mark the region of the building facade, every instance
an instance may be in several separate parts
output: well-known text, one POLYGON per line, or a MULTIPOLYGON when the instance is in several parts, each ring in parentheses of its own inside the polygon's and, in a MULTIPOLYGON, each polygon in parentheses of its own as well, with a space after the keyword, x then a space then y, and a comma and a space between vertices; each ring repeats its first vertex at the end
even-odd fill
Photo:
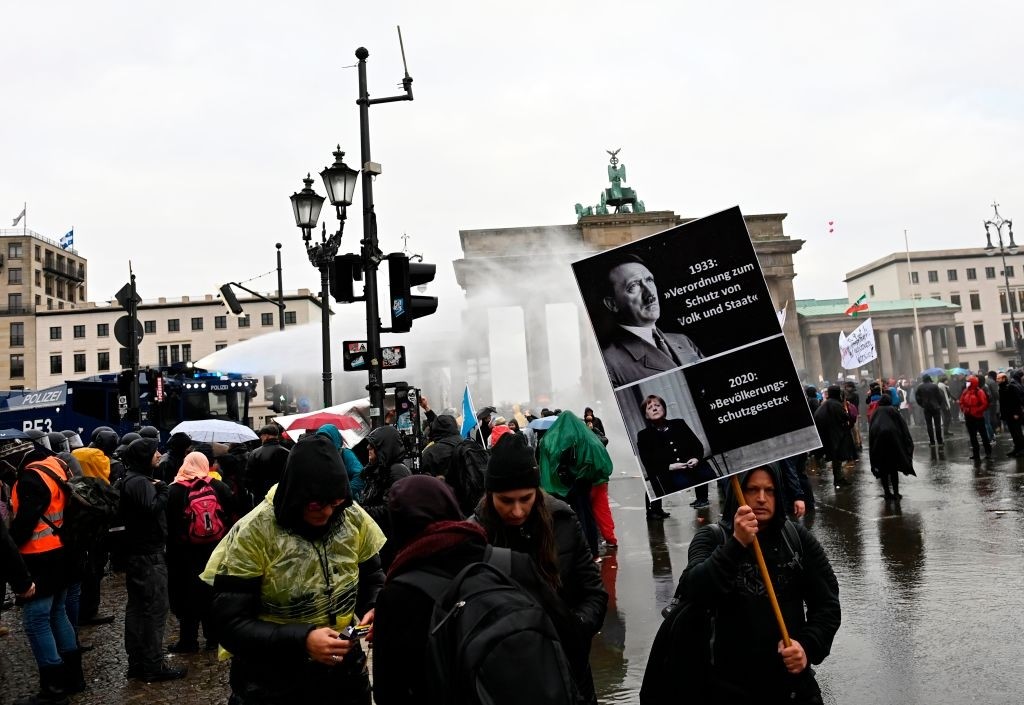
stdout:
POLYGON ((0 345, 8 351, 0 356, 0 389, 34 388, 37 375, 35 349, 37 312, 73 310, 85 304, 87 280, 87 261, 74 250, 61 248, 58 243, 27 228, 0 229, 0 345))
MULTIPOLYGON (((140 344, 140 366, 163 366, 196 360, 232 344, 280 330, 278 306, 252 297, 239 299, 245 314, 236 316, 227 311, 222 300, 209 293, 201 297, 162 298, 142 302, 137 309, 144 336, 140 344)), ((35 316, 34 363, 37 373, 27 388, 45 388, 71 379, 120 370, 120 344, 114 337, 115 322, 127 313, 117 305, 88 303, 73 310, 38 311, 35 316)), ((284 320, 286 327, 320 320, 320 301, 306 289, 284 295, 284 320)))
MULTIPOLYGON (((984 248, 959 249, 910 252, 908 265, 906 252, 893 253, 849 272, 845 279, 851 301, 866 293, 867 298, 918 300, 934 299, 958 308, 952 330, 958 357, 950 361, 953 365, 974 370, 1004 367, 1022 359, 1016 351, 1014 341, 1020 338, 1024 306, 1024 260, 1016 261, 1016 256, 1003 257, 989 255, 984 248)), ((941 347, 947 347, 943 330, 939 328, 935 334, 941 347)))

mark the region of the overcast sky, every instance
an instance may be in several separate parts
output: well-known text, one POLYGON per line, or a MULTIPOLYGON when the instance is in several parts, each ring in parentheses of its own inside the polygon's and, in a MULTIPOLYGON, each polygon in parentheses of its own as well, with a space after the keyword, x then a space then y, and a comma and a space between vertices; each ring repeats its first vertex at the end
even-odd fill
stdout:
MULTIPOLYGON (((575 202, 594 203, 605 184, 606 149, 621 148, 629 179, 648 207, 697 217, 737 204, 747 213, 786 212, 786 233, 807 242, 797 260, 798 298, 846 296, 843 273, 900 248, 905 227, 914 249, 984 245, 982 225, 995 198, 1006 216, 1024 218, 1024 55, 1015 33, 1024 19, 1020 3, 602 2, 353 2, 264 3, 250 2, 5 3, 1 13, 0 73, 4 99, 0 137, 0 225, 7 227, 27 200, 29 228, 55 239, 74 226, 76 248, 89 259, 89 298, 110 299, 125 280, 131 256, 144 298, 213 292, 224 281, 246 279, 274 268, 274 242, 284 242, 285 288, 318 287, 318 276, 307 260, 287 200, 307 172, 323 169, 338 141, 358 166, 355 48, 368 47, 370 91, 375 97, 398 93, 402 70, 395 25, 401 23, 416 100, 371 108, 373 158, 384 166, 374 188, 383 251, 401 250, 401 233, 409 233, 411 249, 438 263, 442 310, 451 311, 451 260, 460 256, 458 229, 571 223, 575 202)), ((343 250, 357 251, 360 233, 358 196, 343 250)), ((277 285, 269 276, 255 284, 268 291, 277 285)))

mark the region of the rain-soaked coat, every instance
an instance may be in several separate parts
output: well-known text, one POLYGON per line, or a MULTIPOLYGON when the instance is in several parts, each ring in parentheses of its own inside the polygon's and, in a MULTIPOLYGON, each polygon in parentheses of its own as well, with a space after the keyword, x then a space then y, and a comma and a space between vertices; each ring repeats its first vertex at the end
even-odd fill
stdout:
POLYGON ((214 552, 201 578, 214 586, 214 612, 222 645, 232 657, 230 682, 236 701, 241 705, 307 702, 368 703, 368 685, 362 651, 354 648, 340 665, 332 668, 309 660, 304 643, 312 629, 328 626, 339 630, 354 622, 374 604, 384 578, 378 556, 385 537, 370 517, 351 501, 346 472, 332 443, 325 436, 309 435, 295 445, 281 482, 268 493, 267 498, 233 527, 214 552), (302 522, 303 508, 310 502, 327 502, 342 499, 327 525, 318 529, 302 522))
MULTIPOLYGON (((812 702, 818 690, 810 664, 819 664, 828 655, 841 618, 838 582, 822 547, 810 532, 796 524, 800 545, 791 552, 785 543, 783 526, 787 519, 781 498, 781 480, 775 464, 763 468, 773 477, 776 501, 774 518, 765 526, 759 526, 758 538, 790 636, 804 647, 809 667, 796 676, 788 673, 776 649, 781 637, 753 552, 733 537, 732 522, 739 505, 729 488, 721 522, 727 538, 724 544, 710 527, 700 528, 689 545, 688 563, 680 582, 680 597, 714 610, 713 663, 705 683, 707 700, 717 702, 812 702)), ((744 474, 739 482, 745 487, 751 473, 744 474)))
POLYGON ((390 489, 394 482, 411 475, 409 468, 401 462, 405 458, 406 451, 398 431, 392 426, 383 426, 372 431, 366 438, 368 445, 374 449, 376 454, 376 461, 368 464, 364 468, 361 476, 364 483, 361 505, 387 535, 389 531, 389 523, 387 505, 390 489))

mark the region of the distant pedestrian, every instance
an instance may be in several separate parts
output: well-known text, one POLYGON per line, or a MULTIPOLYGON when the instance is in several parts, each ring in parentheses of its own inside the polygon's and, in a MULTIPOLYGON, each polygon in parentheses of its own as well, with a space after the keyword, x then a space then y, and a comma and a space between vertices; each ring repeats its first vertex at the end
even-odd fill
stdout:
POLYGON ((922 381, 915 391, 915 401, 922 410, 929 439, 929 445, 943 445, 942 424, 943 411, 946 407, 942 388, 932 380, 930 375, 922 375, 922 381))
POLYGON ((1007 455, 1009 457, 1016 457, 1024 454, 1024 432, 1022 432, 1022 420, 1024 420, 1024 407, 1020 393, 1020 387, 1010 383, 1009 379, 1005 373, 999 373, 996 378, 999 389, 999 399, 1000 417, 1003 424, 1007 429, 1013 440, 1013 447, 1007 455))
POLYGON ((245 475, 247 484, 256 502, 261 502, 267 494, 271 487, 279 482, 288 459, 288 450, 282 446, 279 427, 275 424, 267 424, 258 431, 262 446, 251 453, 247 462, 245 475))
POLYGON ((814 420, 826 454, 831 461, 834 479, 834 486, 837 490, 849 484, 843 475, 843 462, 857 458, 850 431, 852 422, 841 398, 842 394, 840 387, 834 385, 827 388, 827 397, 814 413, 814 420))
POLYGON ((970 438, 972 453, 971 460, 980 460, 978 437, 980 436, 985 450, 986 457, 991 457, 992 451, 990 439, 985 427, 985 413, 989 405, 989 400, 977 376, 972 375, 967 379, 965 388, 959 399, 959 407, 964 416, 965 425, 970 438))
POLYGON ((899 484, 899 474, 916 475, 913 469, 912 459, 914 443, 904 417, 894 409, 888 396, 883 396, 872 418, 869 430, 869 455, 872 473, 881 480, 886 500, 900 501, 899 484))

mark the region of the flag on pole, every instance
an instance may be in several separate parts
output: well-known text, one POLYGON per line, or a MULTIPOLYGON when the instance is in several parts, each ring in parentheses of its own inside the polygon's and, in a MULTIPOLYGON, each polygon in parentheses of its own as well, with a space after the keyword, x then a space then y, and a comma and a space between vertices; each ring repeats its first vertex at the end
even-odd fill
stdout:
POLYGON ((68 249, 72 247, 74 243, 74 232, 73 228, 60 238, 59 245, 62 249, 68 249))
POLYGON ((841 358, 841 363, 844 369, 854 369, 860 367, 877 358, 872 321, 870 316, 847 337, 842 331, 839 335, 839 347, 841 358))
POLYGON ((473 430, 477 425, 476 413, 472 402, 468 383, 465 388, 462 403, 462 409, 463 419, 460 433, 463 438, 469 438, 473 430))
POLYGON ((866 301, 867 298, 867 294, 862 294, 845 312, 847 316, 856 317, 861 311, 867 311, 869 307, 866 301))
POLYGON ((27 206, 25 206, 18 216, 13 220, 12 227, 16 227, 24 217, 25 219, 27 206))

